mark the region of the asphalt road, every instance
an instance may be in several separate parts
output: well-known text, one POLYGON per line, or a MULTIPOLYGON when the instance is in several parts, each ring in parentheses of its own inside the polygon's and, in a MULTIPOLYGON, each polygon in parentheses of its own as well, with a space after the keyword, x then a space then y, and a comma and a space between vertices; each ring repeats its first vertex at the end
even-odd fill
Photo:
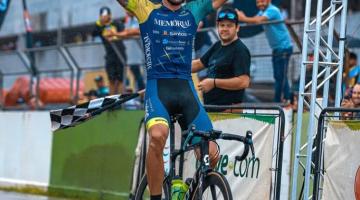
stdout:
POLYGON ((54 197, 50 197, 37 195, 27 194, 12 192, 0 191, 0 200, 71 200, 69 199, 54 197))

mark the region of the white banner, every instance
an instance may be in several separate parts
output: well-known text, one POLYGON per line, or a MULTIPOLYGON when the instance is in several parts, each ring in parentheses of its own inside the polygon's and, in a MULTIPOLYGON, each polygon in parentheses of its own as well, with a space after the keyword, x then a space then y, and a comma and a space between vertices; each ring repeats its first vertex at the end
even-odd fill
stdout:
POLYGON ((28 112, 18 111, 12 112, 0 112, 0 185, 7 186, 19 185, 46 186, 48 185, 50 178, 50 171, 51 161, 52 135, 49 117, 49 113, 45 111, 30 111, 28 112))
POLYGON ((322 199, 327 200, 337 200, 341 199, 348 200, 360 200, 360 158, 359 154, 360 150, 360 121, 352 122, 334 121, 329 123, 328 132, 327 130, 326 136, 324 154, 324 165, 325 169, 324 186, 322 199), (357 192, 357 198, 354 196, 357 192))
MULTIPOLYGON (((213 120, 214 129, 233 134, 245 135, 248 130, 253 131, 253 138, 256 156, 255 160, 250 160, 251 154, 248 155, 248 158, 241 162, 235 160, 235 156, 242 154, 243 146, 240 142, 222 140, 218 140, 221 152, 221 157, 216 168, 217 171, 225 175, 230 185, 235 200, 240 200, 244 199, 249 200, 258 200, 271 199, 271 189, 272 175, 270 170, 275 164, 273 155, 273 151, 275 127, 273 122, 268 122, 250 118, 245 118, 233 115, 230 119, 217 119, 213 120)), ((185 165, 184 174, 185 177, 193 177, 195 159, 192 152, 187 157, 185 165)), ((271 117, 266 118, 271 120, 271 117)))

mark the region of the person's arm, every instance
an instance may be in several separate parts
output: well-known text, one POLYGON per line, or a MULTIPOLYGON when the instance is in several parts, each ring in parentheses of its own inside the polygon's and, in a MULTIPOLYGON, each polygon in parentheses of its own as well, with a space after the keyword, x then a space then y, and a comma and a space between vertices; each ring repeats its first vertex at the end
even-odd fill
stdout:
POLYGON ((240 90, 249 87, 250 81, 250 79, 248 75, 242 75, 235 77, 226 79, 212 78, 207 78, 201 81, 198 85, 199 89, 203 92, 206 93, 215 88, 218 88, 226 90, 240 90))
POLYGON ((155 4, 148 0, 117 0, 118 3, 124 8, 135 16, 138 20, 140 24, 146 21, 153 10, 160 7, 162 5, 160 4, 155 4))
POLYGON ((239 21, 247 23, 256 24, 257 24, 268 21, 269 19, 265 16, 259 16, 247 17, 243 12, 236 9, 236 10, 238 17, 239 21))
POLYGON ((192 67, 191 72, 194 73, 195 73, 205 68, 204 64, 202 63, 200 59, 195 59, 197 60, 193 60, 192 63, 192 67))
POLYGON ((212 2, 212 6, 214 10, 216 10, 221 7, 224 3, 226 3, 227 0, 213 0, 212 2))
POLYGON ((130 28, 132 29, 126 29, 122 31, 118 32, 112 32, 109 34, 109 38, 110 37, 116 36, 118 40, 119 39, 124 39, 135 36, 139 36, 140 34, 140 30, 135 28, 130 28))
POLYGON ((247 75, 241 75, 236 77, 225 79, 215 79, 214 82, 216 87, 219 88, 227 90, 239 90, 244 89, 249 87, 250 83, 250 77, 247 75))
POLYGON ((126 35, 130 37, 133 36, 139 36, 140 34, 140 32, 139 28, 129 28, 124 30, 126 35))
POLYGON ((228 0, 194 0, 184 6, 184 8, 190 10, 190 11, 193 15, 197 24, 199 24, 202 19, 207 15, 219 8, 228 0))

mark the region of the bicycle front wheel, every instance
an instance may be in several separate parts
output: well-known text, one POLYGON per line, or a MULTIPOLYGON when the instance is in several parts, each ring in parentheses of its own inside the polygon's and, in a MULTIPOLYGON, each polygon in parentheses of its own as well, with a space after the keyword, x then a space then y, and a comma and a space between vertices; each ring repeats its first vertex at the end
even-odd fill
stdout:
POLYGON ((196 200, 231 200, 233 199, 230 186, 229 186, 228 182, 225 177, 221 174, 217 172, 209 172, 205 178, 202 188, 202 195, 200 199, 199 196, 198 187, 196 188, 191 198, 189 199, 196 200))
MULTIPOLYGON (((146 173, 142 178, 138 188, 137 188, 135 196, 135 200, 150 200, 150 193, 148 185, 146 173)), ((170 190, 170 185, 168 181, 166 180, 164 180, 163 185, 162 196, 162 200, 169 200, 170 198, 169 192, 170 190)))

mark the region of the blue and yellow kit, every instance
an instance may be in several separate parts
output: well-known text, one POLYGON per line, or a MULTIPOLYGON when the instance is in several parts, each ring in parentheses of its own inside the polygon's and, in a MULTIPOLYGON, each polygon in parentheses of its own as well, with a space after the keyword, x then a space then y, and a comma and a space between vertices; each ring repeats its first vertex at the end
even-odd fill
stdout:
POLYGON ((198 24, 209 12, 213 11, 212 0, 199 0, 188 3, 177 10, 173 11, 161 4, 155 4, 147 0, 128 0, 126 9, 134 14, 138 20, 144 48, 145 59, 147 75, 147 82, 145 98, 146 120, 148 130, 152 125, 159 124, 169 125, 170 115, 179 114, 183 115, 179 122, 183 130, 186 129, 190 124, 194 124, 198 130, 202 130, 206 131, 212 129, 212 125, 196 94, 194 86, 191 77, 191 66, 194 37, 197 30, 198 24))

